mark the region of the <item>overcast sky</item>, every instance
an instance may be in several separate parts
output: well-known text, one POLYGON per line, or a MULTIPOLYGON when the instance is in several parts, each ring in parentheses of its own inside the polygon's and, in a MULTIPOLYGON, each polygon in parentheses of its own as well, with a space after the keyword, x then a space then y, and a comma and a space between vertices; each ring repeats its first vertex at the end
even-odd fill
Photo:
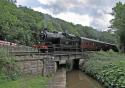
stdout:
POLYGON ((125 0, 17 0, 17 5, 20 5, 29 7, 37 11, 48 14, 54 17, 62 19, 66 21, 71 22, 75 24, 80 24, 84 26, 91 26, 97 29, 102 31, 103 30, 107 30, 108 26, 110 26, 110 20, 114 18, 110 14, 112 11, 112 7, 114 7, 116 3, 120 1, 125 2, 125 0))

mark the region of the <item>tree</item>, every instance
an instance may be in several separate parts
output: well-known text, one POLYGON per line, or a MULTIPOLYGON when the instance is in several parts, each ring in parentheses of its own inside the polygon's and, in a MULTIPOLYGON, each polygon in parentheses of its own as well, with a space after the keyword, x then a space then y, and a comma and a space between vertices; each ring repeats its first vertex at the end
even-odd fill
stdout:
POLYGON ((112 26, 115 30, 116 28, 116 34, 117 32, 120 47, 121 52, 125 52, 125 4, 123 4, 120 2, 116 4, 116 5, 113 9, 113 14, 115 18, 110 22, 112 22, 112 26))

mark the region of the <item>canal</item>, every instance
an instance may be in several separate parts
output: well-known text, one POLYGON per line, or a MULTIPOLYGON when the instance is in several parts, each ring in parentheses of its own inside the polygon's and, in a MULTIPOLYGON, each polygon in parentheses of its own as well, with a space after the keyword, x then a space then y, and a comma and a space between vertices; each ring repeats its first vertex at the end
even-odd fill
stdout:
POLYGON ((72 70, 74 71, 67 72, 67 88, 103 88, 105 87, 101 87, 103 86, 96 81, 82 72, 78 70, 72 70))

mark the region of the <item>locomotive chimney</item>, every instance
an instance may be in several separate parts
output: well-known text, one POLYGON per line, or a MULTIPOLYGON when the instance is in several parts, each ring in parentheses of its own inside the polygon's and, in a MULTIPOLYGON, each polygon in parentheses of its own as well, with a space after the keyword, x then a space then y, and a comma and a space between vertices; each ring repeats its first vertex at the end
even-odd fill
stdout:
POLYGON ((43 31, 44 32, 48 32, 48 28, 44 28, 43 31))

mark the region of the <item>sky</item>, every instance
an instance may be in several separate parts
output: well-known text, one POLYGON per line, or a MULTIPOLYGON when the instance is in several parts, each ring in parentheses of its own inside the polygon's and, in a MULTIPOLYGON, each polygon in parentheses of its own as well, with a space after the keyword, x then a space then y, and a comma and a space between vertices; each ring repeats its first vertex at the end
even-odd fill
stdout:
POLYGON ((110 20, 114 18, 111 14, 112 13, 112 9, 115 5, 116 3, 120 1, 124 3, 125 1, 125 0, 17 0, 17 3, 15 4, 19 5, 26 6, 33 9, 33 10, 38 11, 43 13, 48 14, 56 18, 59 18, 69 22, 71 22, 75 24, 80 24, 84 26, 90 26, 100 31, 104 31, 109 29, 108 28, 111 24, 110 25, 110 20))

